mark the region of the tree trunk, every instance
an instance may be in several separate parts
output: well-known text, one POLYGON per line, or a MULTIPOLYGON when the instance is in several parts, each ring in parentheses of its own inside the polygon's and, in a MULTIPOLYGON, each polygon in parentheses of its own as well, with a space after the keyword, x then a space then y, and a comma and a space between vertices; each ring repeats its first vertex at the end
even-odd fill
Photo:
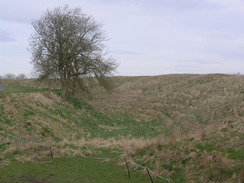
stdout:
POLYGON ((61 83, 62 87, 61 88, 61 97, 66 100, 67 100, 68 96, 68 92, 69 94, 68 89, 67 82, 66 82, 62 80, 61 83))

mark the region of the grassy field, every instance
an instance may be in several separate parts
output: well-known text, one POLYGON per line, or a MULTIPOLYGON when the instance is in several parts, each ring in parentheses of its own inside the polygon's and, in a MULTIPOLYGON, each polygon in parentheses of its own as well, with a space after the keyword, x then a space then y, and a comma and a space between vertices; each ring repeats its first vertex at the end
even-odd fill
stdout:
MULTIPOLYGON (((136 171, 131 172, 131 178, 128 177, 125 167, 116 165, 116 162, 103 162, 103 161, 90 158, 56 158, 53 160, 46 159, 33 163, 27 163, 23 164, 16 161, 13 161, 10 166, 5 167, 4 169, 0 169, 0 178, 1 182, 16 183, 66 183, 78 183, 82 182, 99 183, 115 182, 120 183, 130 182, 137 183, 147 183, 150 181, 149 177, 145 174, 140 173, 136 171)), ((155 183, 159 181, 155 179, 155 183)))
POLYGON ((130 164, 135 176, 133 181, 128 179, 125 170, 125 164, 122 160, 106 162, 96 159, 85 159, 76 157, 113 157, 127 159, 149 168, 159 175, 168 178, 174 183, 191 182, 217 182, 236 183, 244 178, 244 124, 244 76, 217 75, 171 75, 147 77, 114 77, 114 90, 111 94, 94 85, 91 91, 91 97, 77 96, 77 98, 64 101, 59 97, 58 84, 51 88, 47 83, 43 84, 30 80, 3 80, 4 86, 4 92, 0 98, 0 180, 4 182, 66 182, 113 182, 151 182, 144 170, 130 164), (55 160, 47 160, 50 153, 48 147, 54 147, 55 160), (58 172, 67 172, 63 179, 58 172), (87 171, 79 164, 88 166, 87 171), (4 132, 13 135, 5 137, 4 132), (95 180, 92 172, 96 173, 95 180), (79 170, 84 170, 81 175, 79 170), (115 173, 109 173, 112 169, 115 173), (117 178, 113 181, 113 175, 117 178))

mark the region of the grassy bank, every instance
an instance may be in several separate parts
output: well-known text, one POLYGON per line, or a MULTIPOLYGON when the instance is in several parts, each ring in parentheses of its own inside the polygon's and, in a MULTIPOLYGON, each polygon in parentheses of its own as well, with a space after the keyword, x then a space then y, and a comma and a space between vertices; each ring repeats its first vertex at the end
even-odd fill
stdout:
MULTIPOLYGON (((244 76, 218 75, 166 75, 164 76, 142 77, 117 77, 113 78, 115 85, 113 93, 108 93, 94 85, 90 95, 94 97, 80 99, 78 94, 76 99, 63 101, 58 94, 57 87, 50 88, 45 84, 41 85, 32 80, 4 81, 4 92, 0 98, 0 131, 5 132, 0 135, 0 155, 1 175, 0 180, 17 182, 21 180, 28 182, 57 182, 62 181, 58 173, 64 171, 69 172, 68 168, 72 165, 78 170, 84 169, 78 164, 93 164, 97 169, 97 180, 113 182, 119 181, 110 179, 109 173, 105 171, 104 180, 98 176, 103 175, 103 169, 118 169, 118 174, 114 173, 123 182, 128 181, 119 176, 126 175, 124 163, 119 161, 99 165, 102 160, 82 159, 77 159, 77 156, 85 157, 96 156, 104 157, 113 156, 124 158, 150 168, 159 175, 169 178, 174 182, 223 182, 234 183, 244 179, 243 166, 244 132, 243 126, 244 116, 244 76), (48 147, 54 147, 55 161, 46 160, 50 153, 48 147), (4 139, 4 133, 11 134, 17 138, 9 136, 4 139), (53 173, 48 167, 53 167, 53 173), (40 159, 45 160, 41 164, 40 159)), ((83 175, 73 169, 65 178, 69 181, 74 182, 80 180, 89 182, 93 181, 92 175, 88 175, 93 171, 91 167, 84 175, 88 179, 82 179, 83 175)), ((140 180, 140 176, 146 176, 145 180, 150 181, 144 171, 130 164, 131 168, 145 174, 138 174, 140 180)))

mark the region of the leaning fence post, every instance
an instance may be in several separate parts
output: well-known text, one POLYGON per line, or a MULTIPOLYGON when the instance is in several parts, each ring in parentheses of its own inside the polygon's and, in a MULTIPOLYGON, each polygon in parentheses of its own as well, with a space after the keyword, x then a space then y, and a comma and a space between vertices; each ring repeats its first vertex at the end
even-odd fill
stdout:
POLYGON ((127 160, 125 157, 126 168, 127 168, 128 177, 130 178, 130 172, 127 160))
POLYGON ((4 134, 6 135, 2 138, 1 142, 2 144, 3 140, 7 137, 7 134, 4 134))
POLYGON ((50 155, 53 160, 53 154, 52 149, 53 148, 49 147, 50 151, 50 155))
POLYGON ((149 171, 147 167, 146 169, 152 183, 154 183, 149 171))

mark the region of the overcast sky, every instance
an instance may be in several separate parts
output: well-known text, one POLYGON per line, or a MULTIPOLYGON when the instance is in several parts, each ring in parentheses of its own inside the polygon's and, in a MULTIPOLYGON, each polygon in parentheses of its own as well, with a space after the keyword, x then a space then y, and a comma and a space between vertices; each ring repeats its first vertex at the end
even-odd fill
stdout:
POLYGON ((0 76, 9 73, 17 74, 21 73, 30 74, 32 70, 32 66, 30 63, 31 54, 27 49, 29 45, 28 39, 33 30, 31 24, 33 20, 40 18, 47 9, 52 9, 57 6, 70 5, 70 7, 80 7, 84 13, 91 15, 97 20, 104 24, 103 28, 107 35, 110 39, 107 43, 111 55, 116 59, 119 64, 118 70, 116 75, 156 75, 178 73, 222 73, 231 74, 239 72, 244 75, 244 0, 125 0, 121 1, 115 0, 44 0, 40 1, 30 0, 2 0, 0 3, 0 76))

